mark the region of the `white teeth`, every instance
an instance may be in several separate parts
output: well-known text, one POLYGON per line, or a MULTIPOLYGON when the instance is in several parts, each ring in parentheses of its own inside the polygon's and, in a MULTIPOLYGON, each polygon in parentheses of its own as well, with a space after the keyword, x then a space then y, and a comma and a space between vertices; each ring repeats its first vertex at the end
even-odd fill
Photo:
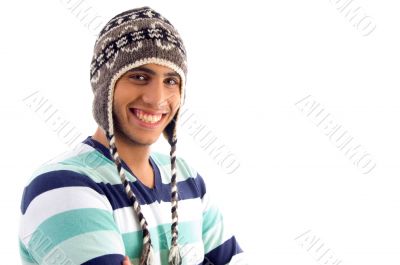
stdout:
POLYGON ((162 116, 161 114, 157 115, 146 114, 142 111, 137 109, 134 109, 134 114, 141 120, 148 123, 155 123, 161 120, 162 116))

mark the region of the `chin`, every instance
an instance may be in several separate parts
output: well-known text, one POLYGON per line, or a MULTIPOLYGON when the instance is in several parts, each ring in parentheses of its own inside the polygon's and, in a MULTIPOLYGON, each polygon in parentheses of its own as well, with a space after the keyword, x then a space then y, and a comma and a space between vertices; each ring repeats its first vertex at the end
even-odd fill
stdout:
MULTIPOLYGON (((131 142, 134 142, 138 144, 145 145, 150 145, 156 142, 159 138, 161 134, 161 133, 156 134, 152 133, 152 135, 146 135, 145 136, 146 132, 130 132, 127 136, 131 142)), ((146 133, 150 134, 149 132, 146 133)))

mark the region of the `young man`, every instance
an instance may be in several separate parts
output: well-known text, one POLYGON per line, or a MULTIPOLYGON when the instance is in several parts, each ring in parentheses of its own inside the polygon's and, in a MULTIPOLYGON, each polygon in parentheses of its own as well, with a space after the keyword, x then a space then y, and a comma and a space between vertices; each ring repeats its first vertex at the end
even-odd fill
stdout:
POLYGON ((89 136, 73 151, 51 161, 36 170, 24 191, 21 204, 20 247, 23 264, 81 264, 90 265, 166 264, 244 264, 242 257, 243 253, 235 238, 224 225, 221 213, 211 201, 202 177, 183 159, 176 156, 177 135, 176 130, 180 109, 185 99, 186 67, 186 52, 179 34, 168 20, 149 7, 143 7, 126 11, 112 18, 101 31, 95 44, 90 76, 94 94, 93 115, 99 126, 93 136, 89 136), (162 133, 171 147, 170 156, 150 151, 150 147, 162 133))

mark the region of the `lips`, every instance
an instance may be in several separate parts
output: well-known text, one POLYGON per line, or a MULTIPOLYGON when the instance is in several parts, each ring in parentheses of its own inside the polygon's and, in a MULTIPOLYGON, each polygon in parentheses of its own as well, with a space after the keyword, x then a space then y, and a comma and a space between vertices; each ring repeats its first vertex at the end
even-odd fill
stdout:
POLYGON ((142 109, 136 108, 129 108, 135 111, 139 111, 143 113, 143 114, 154 115, 165 114, 169 112, 167 111, 155 111, 142 109))
POLYGON ((146 111, 140 109, 134 108, 129 108, 130 111, 133 115, 134 119, 138 125, 139 125, 146 128, 154 128, 161 124, 163 120, 167 113, 166 112, 162 112, 146 111))

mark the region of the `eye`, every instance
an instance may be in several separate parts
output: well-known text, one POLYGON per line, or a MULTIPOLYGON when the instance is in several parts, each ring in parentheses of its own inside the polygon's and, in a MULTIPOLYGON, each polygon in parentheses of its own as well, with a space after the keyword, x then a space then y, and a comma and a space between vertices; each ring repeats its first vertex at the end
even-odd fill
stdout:
POLYGON ((147 77, 145 75, 141 74, 132 74, 134 75, 130 75, 129 78, 133 80, 140 81, 146 81, 147 79, 147 77))
POLYGON ((179 85, 179 80, 178 80, 175 78, 169 78, 164 81, 168 84, 168 85, 173 86, 179 85))

